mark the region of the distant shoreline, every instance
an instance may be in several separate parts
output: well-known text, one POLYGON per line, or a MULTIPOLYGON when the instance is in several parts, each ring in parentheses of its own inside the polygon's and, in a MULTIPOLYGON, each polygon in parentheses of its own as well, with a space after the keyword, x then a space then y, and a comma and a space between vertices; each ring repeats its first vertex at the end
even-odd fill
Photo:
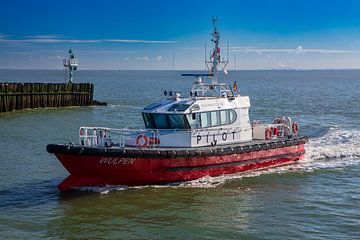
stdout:
MULTIPOLYGON (((360 68, 353 68, 339 69, 335 68, 333 69, 238 69, 236 70, 228 69, 229 72, 254 71, 355 71, 360 70, 360 68)), ((197 71, 202 72, 207 70, 191 69, 176 70, 158 69, 78 69, 78 71, 163 71, 172 72, 170 71, 179 72, 197 71)), ((0 71, 53 71, 65 71, 62 69, 22 69, 4 68, 0 68, 0 71)))

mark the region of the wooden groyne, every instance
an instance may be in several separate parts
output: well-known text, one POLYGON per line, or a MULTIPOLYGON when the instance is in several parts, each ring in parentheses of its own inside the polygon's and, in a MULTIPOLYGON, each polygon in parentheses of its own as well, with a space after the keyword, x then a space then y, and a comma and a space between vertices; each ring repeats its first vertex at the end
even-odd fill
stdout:
POLYGON ((88 106, 93 105, 94 84, 88 83, 57 83, 59 84, 51 83, 0 83, 0 113, 5 112, 30 108, 62 107, 69 106, 88 106))

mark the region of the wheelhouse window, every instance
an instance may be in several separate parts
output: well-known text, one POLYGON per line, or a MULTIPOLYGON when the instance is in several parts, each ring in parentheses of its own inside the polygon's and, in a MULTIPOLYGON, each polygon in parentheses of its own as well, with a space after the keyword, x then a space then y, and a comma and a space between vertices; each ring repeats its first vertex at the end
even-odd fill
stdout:
POLYGON ((190 129, 186 116, 182 114, 168 114, 148 113, 143 113, 143 114, 144 121, 146 128, 155 129, 190 129))
POLYGON ((152 114, 153 118, 153 120, 157 129, 168 129, 170 125, 168 122, 167 117, 167 115, 163 114, 152 114))
POLYGON ((229 112, 230 116, 230 123, 232 123, 236 121, 237 117, 237 115, 235 111, 234 110, 230 110, 229 112))
POLYGON ((201 126, 202 128, 211 127, 211 117, 210 112, 204 112, 200 114, 201 120, 201 126))
POLYGON ((195 129, 213 127, 226 125, 231 124, 235 122, 237 118, 236 112, 235 111, 231 109, 226 109, 228 110, 222 110, 216 111, 206 112, 187 114, 187 119, 191 129, 195 129))
POLYGON ((170 125, 170 129, 189 129, 189 125, 185 116, 186 115, 180 114, 170 114, 166 116, 170 125))
POLYGON ((221 125, 220 120, 220 111, 213 111, 210 113, 211 117, 211 126, 217 126, 221 125))
POLYGON ((196 129, 214 127, 226 125, 234 123, 237 119, 237 115, 235 111, 231 109, 222 110, 197 113, 183 114, 170 114, 148 113, 143 113, 143 117, 145 124, 146 128, 153 129, 196 129))
POLYGON ((150 114, 146 113, 143 113, 143 117, 146 129, 147 128, 154 128, 153 122, 151 117, 150 114))
POLYGON ((230 122, 230 111, 226 110, 221 110, 220 113, 221 125, 223 125, 230 124, 231 120, 230 122))

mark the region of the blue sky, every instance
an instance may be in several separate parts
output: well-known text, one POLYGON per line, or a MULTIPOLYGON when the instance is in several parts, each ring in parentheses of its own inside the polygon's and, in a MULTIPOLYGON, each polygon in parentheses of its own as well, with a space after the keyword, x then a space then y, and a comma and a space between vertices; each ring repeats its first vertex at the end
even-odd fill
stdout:
POLYGON ((155 1, 90 1, 77 0, 73 1, 25 1, 14 0, 10 1, 0 0, 0 68, 41 69, 62 69, 62 58, 67 57, 67 50, 71 48, 80 62, 80 69, 171 69, 173 55, 175 55, 175 69, 204 69, 204 44, 210 47, 211 15, 219 16, 218 28, 221 33, 221 41, 224 54, 227 40, 230 46, 229 55, 230 63, 228 69, 317 69, 340 68, 360 68, 360 1, 312 1, 308 0, 298 1, 273 0, 225 1, 155 1))

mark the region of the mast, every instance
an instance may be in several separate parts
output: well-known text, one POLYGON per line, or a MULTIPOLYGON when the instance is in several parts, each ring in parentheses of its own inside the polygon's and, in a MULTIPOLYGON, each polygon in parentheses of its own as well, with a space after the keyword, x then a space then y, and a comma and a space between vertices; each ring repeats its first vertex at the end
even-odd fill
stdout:
POLYGON ((221 64, 223 64, 224 71, 228 63, 228 60, 222 60, 221 57, 220 48, 219 46, 220 34, 217 30, 216 23, 217 25, 218 18, 214 16, 212 18, 213 28, 213 32, 211 33, 212 37, 211 41, 214 43, 214 47, 212 53, 210 57, 210 61, 205 60, 206 65, 211 66, 209 67, 210 71, 210 75, 211 74, 215 75, 211 78, 212 80, 212 84, 217 84, 218 80, 218 72, 220 67, 221 69, 221 64))
POLYGON ((218 20, 216 16, 215 18, 213 15, 212 20, 213 25, 214 29, 212 35, 213 37, 211 41, 214 42, 214 47, 212 57, 213 58, 211 71, 214 75, 214 77, 212 79, 212 83, 216 84, 217 83, 218 73, 218 65, 220 61, 220 49, 219 47, 220 33, 217 31, 216 24, 218 20))
MULTIPOLYGON (((212 37, 211 41, 214 43, 214 47, 210 53, 209 59, 207 59, 207 55, 206 44, 205 45, 205 65, 209 73, 203 74, 196 73, 194 74, 182 74, 182 76, 191 77, 195 77, 195 79, 190 95, 192 98, 205 97, 234 97, 234 93, 231 89, 229 85, 225 83, 218 83, 219 69, 224 70, 225 74, 227 73, 226 69, 228 62, 228 49, 227 52, 227 59, 221 59, 220 50, 219 44, 220 34, 217 30, 216 23, 217 25, 217 17, 212 17, 213 28, 212 37), (208 83, 201 78, 205 77, 211 80, 211 83, 208 83)), ((228 48, 228 42, 227 44, 227 50, 228 48)))

